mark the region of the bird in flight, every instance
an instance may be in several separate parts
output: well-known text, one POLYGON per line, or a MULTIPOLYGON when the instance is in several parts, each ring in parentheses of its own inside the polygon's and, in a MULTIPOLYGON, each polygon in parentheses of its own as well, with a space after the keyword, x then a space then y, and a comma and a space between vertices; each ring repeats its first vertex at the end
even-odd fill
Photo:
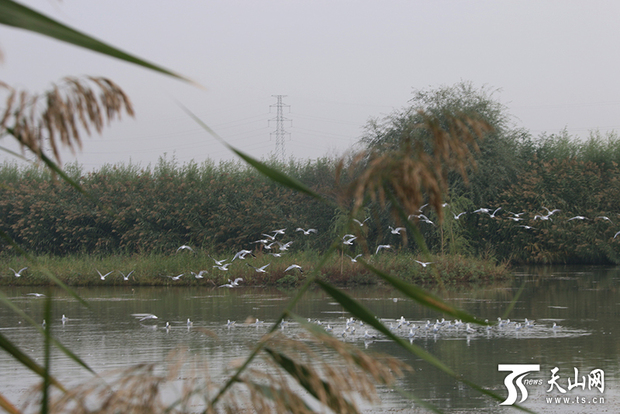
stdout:
POLYGON ((45 295, 40 293, 29 293, 26 295, 30 296, 41 297, 45 297, 45 295))
POLYGON ((425 262, 419 261, 414 259, 414 261, 418 263, 424 267, 428 267, 426 266, 433 263, 434 262, 425 262))
POLYGON ((15 269, 9 268, 9 269, 14 272, 15 277, 20 277, 22 276, 22 272, 28 268, 29 267, 25 267, 21 269, 18 271, 13 270, 15 269))
POLYGON ((375 254, 377 254, 380 250, 384 249, 388 249, 392 247, 392 246, 388 244, 389 245, 379 245, 376 250, 375 254))
POLYGON ((217 265, 213 266, 213 268, 217 268, 223 271, 227 271, 228 269, 228 265, 229 267, 231 263, 227 263, 225 264, 217 265))
POLYGON ((132 316, 136 317, 140 322, 145 320, 158 319, 158 318, 156 315, 152 314, 139 313, 137 314, 132 314, 132 316))
POLYGON ((293 264, 286 268, 285 272, 286 272, 293 269, 299 269, 299 271, 303 273, 302 267, 296 264, 293 264))
POLYGON ((114 272, 112 271, 108 272, 107 274, 103 275, 96 269, 96 271, 97 271, 99 275, 101 280, 105 280, 106 277, 112 273, 114 272))
POLYGON ((194 275, 196 279, 200 279, 204 278, 203 275, 204 274, 209 272, 206 270, 201 270, 197 275, 195 272, 191 271, 191 274, 194 275))
POLYGON ((302 231, 304 235, 309 235, 311 233, 317 233, 317 230, 311 228, 307 230, 305 230, 302 228, 297 228, 296 231, 302 231))
POLYGON ((461 216, 465 214, 466 214, 466 212, 462 212, 458 214, 459 215, 453 213, 454 219, 456 220, 460 219, 461 216))
POLYGON ((400 232, 405 230, 405 228, 404 227, 400 227, 394 228, 390 226, 389 225, 389 229, 390 229, 392 234, 400 234, 400 232))
POLYGON ((255 269, 256 272, 261 273, 266 273, 266 270, 265 270, 270 264, 270 263, 259 268, 253 266, 247 263, 245 263, 249 266, 255 269))
POLYGON ((173 276, 166 276, 168 277, 175 281, 177 281, 185 274, 179 274, 181 275, 173 276))
POLYGON ((241 259, 245 259, 245 256, 249 254, 252 255, 252 251, 250 250, 243 249, 238 252, 237 252, 231 261, 231 262, 238 258, 241 259))
MULTIPOLYGON (((212 259, 213 259, 217 266, 223 266, 223 263, 228 259, 217 260, 212 257, 213 256, 207 255, 212 259)), ((223 269, 226 270, 228 269, 223 269)), ((228 263, 227 265, 229 265, 228 263)), ((215 265, 214 267, 216 267, 215 265)))
POLYGON ((351 255, 346 254, 345 255, 351 259, 351 262, 356 263, 358 258, 362 256, 362 254, 359 254, 354 257, 349 256, 351 255))
POLYGON ((193 250, 190 246, 184 245, 180 246, 177 250, 177 253, 182 250, 188 250, 193 252, 193 250))
POLYGON ((126 275, 121 271, 119 271, 123 276, 123 280, 126 281, 130 280, 129 279, 129 276, 135 271, 133 270, 126 275))
POLYGON ((352 245, 354 240, 358 238, 357 237, 351 234, 346 234, 343 238, 343 244, 350 245, 352 245))
POLYGON ((567 221, 576 220, 588 220, 588 218, 583 216, 578 215, 576 216, 575 216, 567 220, 567 221))
POLYGON ((353 221, 356 222, 361 228, 364 224, 364 223, 370 219, 370 217, 366 218, 365 220, 361 221, 357 219, 354 218, 353 221))

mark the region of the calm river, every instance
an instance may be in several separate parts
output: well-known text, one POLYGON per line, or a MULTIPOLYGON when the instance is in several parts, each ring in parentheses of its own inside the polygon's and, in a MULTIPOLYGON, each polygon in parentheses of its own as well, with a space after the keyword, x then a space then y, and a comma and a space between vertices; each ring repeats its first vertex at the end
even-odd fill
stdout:
MULTIPOLYGON (((465 326, 454 326, 450 317, 443 325, 431 326, 446 316, 426 309, 386 287, 358 288, 346 290, 395 329, 401 317, 418 327, 412 340, 439 358, 458 373, 505 398, 509 395, 504 379, 513 371, 498 371, 498 364, 533 364, 523 382, 528 394, 523 405, 538 412, 620 412, 619 372, 620 348, 618 319, 620 314, 620 267, 575 267, 518 268, 514 281, 491 286, 453 289, 438 294, 450 303, 484 319, 510 318, 511 322, 489 330, 479 327, 469 333, 465 326), (503 315, 522 284, 526 286, 511 312, 503 315), (526 324, 525 318, 533 322, 532 327, 526 324)), ((294 292, 257 288, 150 288, 113 287, 109 288, 80 288, 77 292, 91 303, 91 309, 86 308, 62 291, 54 290, 54 320, 52 328, 57 339, 78 355, 96 371, 101 372, 138 363, 163 361, 170 351, 180 346, 187 347, 192 354, 205 357, 211 367, 221 368, 235 358, 245 355, 250 346, 266 332, 294 292), (158 319, 140 321, 131 314, 156 314, 158 319), (266 323, 257 327, 244 322, 249 317, 257 318, 266 323), (211 329, 218 337, 206 335, 201 328, 211 329), (236 321, 236 327, 227 328, 227 320, 236 321), (69 319, 64 323, 60 322, 63 314, 69 319)), ((391 354, 410 364, 415 370, 399 380, 399 387, 448 412, 514 412, 512 408, 483 396, 380 337, 372 341, 364 341, 364 328, 357 325, 357 332, 343 339, 370 350, 391 354)), ((317 290, 308 293, 294 311, 301 316, 330 324, 335 335, 341 335, 348 315, 327 295, 317 290)), ((41 364, 43 353, 40 335, 12 311, 0 305, 0 332, 21 347, 41 364)), ((0 351, 0 392, 18 405, 24 402, 28 388, 34 384, 35 376, 26 371, 7 354, 0 351)), ((3 292, 32 318, 42 322, 44 300, 27 294, 44 291, 39 288, 2 288, 3 292)), ((367 407, 369 412, 423 412, 420 408, 393 390, 381 388, 382 405, 367 407)), ((54 375, 69 384, 89 379, 89 375, 60 352, 53 352, 54 375)), ((395 330, 408 340, 408 327, 395 330)), ((299 327, 290 323, 286 330, 293 334, 299 327)), ((515 386, 518 403, 524 394, 515 386)))

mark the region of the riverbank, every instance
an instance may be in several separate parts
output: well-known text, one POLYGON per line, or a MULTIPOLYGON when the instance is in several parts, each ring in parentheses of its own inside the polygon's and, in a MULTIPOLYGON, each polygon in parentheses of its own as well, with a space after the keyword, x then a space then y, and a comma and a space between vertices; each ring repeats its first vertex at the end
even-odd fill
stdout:
MULTIPOLYGON (((45 272, 49 271, 69 286, 109 286, 122 285, 145 286, 194 286, 198 285, 219 286, 241 277, 245 286, 295 286, 302 282, 320 261, 318 254, 312 252, 284 254, 280 258, 265 254, 232 261, 224 270, 217 268, 214 259, 207 254, 182 251, 173 255, 92 256, 86 255, 61 257, 51 256, 39 256, 31 263, 20 257, 1 257, 0 261, 5 265, 0 271, 0 285, 25 286, 42 286, 52 284, 45 272), (19 272, 24 266, 20 277, 16 277, 11 268, 19 272), (301 267, 287 270, 293 263, 301 267), (256 271, 263 267, 263 271, 256 271)), ((387 252, 379 255, 363 258, 376 267, 403 280, 421 285, 435 285, 439 280, 448 285, 475 283, 483 283, 507 279, 511 274, 507 265, 464 256, 434 256, 427 260, 412 254, 387 252), (433 262, 424 267, 415 260, 433 262)), ((381 279, 347 256, 333 255, 320 271, 321 275, 334 284, 342 286, 381 284, 381 279)))

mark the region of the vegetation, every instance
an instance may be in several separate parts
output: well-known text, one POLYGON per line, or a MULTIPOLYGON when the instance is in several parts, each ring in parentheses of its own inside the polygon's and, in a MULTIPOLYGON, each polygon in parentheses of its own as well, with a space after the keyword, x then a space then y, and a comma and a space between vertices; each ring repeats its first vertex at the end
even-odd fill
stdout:
MULTIPOLYGON (((194 253, 134 255, 112 255, 98 256, 81 254, 74 256, 38 256, 35 266, 31 265, 17 279, 9 268, 19 270, 27 265, 23 258, 15 257, 3 260, 8 270, 1 272, 0 285, 43 286, 52 284, 43 269, 58 275, 58 279, 69 286, 195 286, 218 287, 239 277, 243 279, 242 286, 265 286, 294 287, 302 284, 320 260, 320 255, 310 251, 296 253, 292 252, 277 258, 261 253, 255 258, 250 257, 244 260, 237 260, 225 271, 213 268, 214 262, 205 252, 194 253), (265 273, 256 272, 251 266, 259 267, 270 264, 265 273), (301 266, 302 271, 296 269, 286 270, 293 263, 301 266), (103 274, 113 272, 102 281, 97 271, 103 274), (202 270, 206 270, 198 280, 195 276, 202 270), (171 278, 183 274, 177 281, 171 278), (122 275, 129 275, 128 280, 122 275)), ((451 255, 431 257, 436 271, 444 284, 449 285, 468 283, 486 283, 509 278, 510 273, 507 264, 498 265, 486 260, 451 255)), ((403 280, 420 285, 437 285, 436 274, 428 267, 423 267, 414 261, 423 257, 404 253, 384 252, 373 258, 366 258, 376 266, 403 280)), ((371 285, 381 283, 371 272, 358 263, 354 263, 346 256, 332 255, 319 270, 322 277, 337 285, 371 285)))
MULTIPOLYGON (((183 389, 188 391, 177 402, 160 404, 161 384, 179 377, 174 367, 169 377, 154 375, 155 365, 141 366, 123 373, 115 389, 103 381, 78 357, 52 337, 52 301, 51 294, 45 299, 45 316, 42 328, 6 297, 0 295, 1 302, 10 307, 44 335, 43 364, 38 363, 0 334, 0 347, 42 379, 40 393, 33 408, 43 413, 94 410, 101 412, 188 412, 192 397, 199 395, 205 412, 233 412, 252 404, 254 409, 280 412, 310 412, 306 397, 335 412, 358 412, 354 399, 356 394, 373 391, 366 381, 368 377, 381 384, 392 384, 402 365, 392 358, 371 357, 330 337, 320 327, 312 326, 292 311, 298 301, 311 286, 319 286, 353 316, 455 379, 498 401, 503 398, 463 378, 423 349, 391 333, 370 311, 328 282, 320 275, 324 264, 340 249, 340 243, 333 242, 267 333, 221 387, 207 381, 183 381, 183 389), (51 374, 51 348, 54 345, 95 376, 95 385, 70 392, 51 374), (310 347, 299 339, 280 339, 276 333, 284 318, 294 319, 320 344, 328 343, 348 364, 336 371, 330 364, 318 365, 310 347), (255 370, 252 365, 259 357, 268 360, 278 373, 264 369, 255 370), (239 386, 252 396, 239 406, 234 397, 239 386), (297 389, 291 390, 289 383, 296 383, 297 389)), ((88 193, 79 183, 81 177, 73 179, 51 161, 40 144, 47 138, 54 148, 55 133, 60 133, 61 144, 80 143, 74 115, 82 113, 81 89, 70 92, 77 100, 55 100, 53 90, 45 96, 57 111, 32 112, 25 118, 20 115, 32 103, 22 98, 16 111, 9 103, 3 117, 1 134, 13 136, 24 148, 31 150, 51 170, 84 195, 94 204, 77 207, 74 215, 61 218, 67 227, 55 226, 54 216, 62 211, 52 210, 53 215, 41 209, 44 199, 24 200, 18 207, 26 215, 46 220, 55 232, 47 232, 47 250, 59 243, 68 249, 79 249, 72 238, 83 246, 92 236, 101 242, 94 247, 136 249, 135 243, 124 243, 122 236, 106 241, 105 235, 96 233, 102 228, 104 234, 130 233, 136 224, 149 219, 151 224, 178 224, 166 230, 173 233, 180 223, 174 223, 174 214, 192 205, 174 205, 174 210, 158 210, 146 220, 137 207, 120 215, 119 208, 97 192, 108 189, 108 182, 93 182, 88 193), (41 122, 53 112, 58 122, 41 122), (101 218, 94 227, 89 220, 92 217, 101 218), (71 234, 58 239, 56 233, 71 234), (71 228, 66 223, 79 223, 71 228), (47 127, 46 137, 41 125, 47 127)), ((480 138, 486 123, 472 115, 448 118, 448 124, 459 128, 448 130, 439 127, 435 116, 427 116, 419 125, 435 135, 433 153, 442 155, 429 160, 421 147, 403 146, 387 156, 370 156, 362 174, 351 182, 348 193, 355 197, 337 207, 349 226, 341 226, 343 219, 335 229, 337 239, 350 229, 354 217, 362 212, 367 196, 387 208, 394 217, 406 221, 406 214, 418 208, 422 190, 432 199, 435 207, 441 204, 446 173, 455 168, 465 178, 466 163, 470 159, 468 146, 480 138), (407 181, 438 174, 410 192, 407 181), (382 176, 381 165, 401 174, 382 176), (412 162, 408 155, 422 162, 412 162)), ((177 75, 86 36, 11 0, 0 0, 0 23, 33 31, 174 76, 177 75)), ((470 315, 448 305, 437 297, 360 259, 360 264, 405 295, 428 307, 471 323, 483 323, 470 315)), ((318 192, 280 170, 254 159, 231 147, 239 157, 274 182, 321 201, 333 209, 336 205, 318 192)), ((46 243, 46 238, 37 239, 39 233, 33 229, 43 224, 30 221, 30 228, 14 238, 5 229, 0 234, 12 249, 36 264, 37 260, 21 247, 21 243, 46 243)), ((107 108, 118 112, 120 101, 86 99, 89 110, 107 108)), ((39 181, 41 188, 56 198, 68 193, 53 180, 39 181)), ((89 305, 44 266, 40 269, 57 284, 65 289, 87 307, 89 305)), ((422 252, 429 255, 419 231, 407 221, 407 230, 415 235, 422 252)), ((163 176, 156 182, 164 191, 175 185, 175 176, 163 176)), ((12 414, 20 411, 0 393, 0 407, 12 414)), ((238 212, 249 212, 241 198, 232 203, 238 212)), ((95 122, 97 118, 78 117, 84 128, 95 122)), ((180 232, 203 225, 199 216, 180 232)), ((228 201, 230 191, 223 192, 214 203, 228 201)), ((14 185, 7 190, 9 204, 12 196, 18 196, 14 185)), ((62 202, 79 205, 78 198, 57 199, 62 202)), ((220 221, 221 230, 228 229, 225 220, 220 221)), ((261 202, 262 193, 253 194, 261 202)), ((286 208, 273 214, 286 214, 286 208)), ((191 114, 210 133, 214 133, 191 114)), ((363 234, 359 238, 365 246, 363 234)))
MULTIPOLYGON (((231 256, 242 248, 255 249, 262 234, 280 228, 287 228, 286 241, 293 241, 294 251, 320 254, 329 248, 331 240, 348 226, 348 211, 354 185, 363 177, 360 171, 370 162, 366 159, 295 161, 284 164, 272 161, 267 164, 284 172, 333 203, 328 203, 274 183, 244 164, 229 162, 217 164, 210 161, 180 165, 173 159, 162 158, 155 166, 108 165, 95 172, 85 172, 77 165, 68 165, 64 171, 92 197, 84 197, 69 183, 53 179, 52 173, 37 167, 19 167, 11 162, 0 165, 0 211, 3 231, 27 250, 38 255, 168 255, 184 244, 214 254, 231 256), (306 236, 295 228, 316 228, 318 233, 306 236)), ((441 256, 447 254, 492 259, 497 262, 528 263, 620 263, 617 222, 620 218, 620 139, 613 133, 605 138, 594 132, 584 143, 564 133, 515 143, 520 158, 527 159, 502 186, 478 204, 449 177, 439 190, 450 187, 448 206, 422 210, 433 224, 419 220, 419 230, 432 254, 441 256), (492 211, 501 208, 492 219, 489 214, 471 214, 482 206, 492 211), (535 216, 547 215, 545 208, 561 210, 546 221, 535 216), (511 213, 522 213, 517 222, 511 213), (582 220, 568 220, 576 216, 587 217, 582 220)), ((411 234, 393 235, 388 227, 403 226, 403 221, 393 215, 375 192, 355 215, 360 220, 369 219, 360 230, 364 242, 346 251, 350 256, 363 253, 369 256, 379 244, 391 244, 394 251, 418 255, 422 252, 411 234)), ((15 247, 9 243, 0 244, 0 254, 10 258, 15 247)), ((389 164, 377 164, 379 171, 388 172, 389 164)), ((472 178, 470 187, 480 185, 472 178)))

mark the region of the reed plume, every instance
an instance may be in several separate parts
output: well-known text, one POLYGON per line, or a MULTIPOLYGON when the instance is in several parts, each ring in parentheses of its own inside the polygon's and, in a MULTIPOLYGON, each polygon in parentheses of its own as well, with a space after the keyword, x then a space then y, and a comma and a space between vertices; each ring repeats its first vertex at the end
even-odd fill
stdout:
POLYGON ((13 135, 19 142, 22 150, 29 149, 40 160, 47 150, 51 150, 55 159, 60 162, 59 145, 68 148, 74 153, 76 148, 81 149, 83 132, 90 136, 92 128, 100 134, 104 125, 117 118, 124 112, 131 116, 134 115, 133 107, 128 97, 118 85, 109 79, 101 77, 88 77, 84 78, 66 77, 58 84, 54 84, 50 90, 42 94, 32 94, 24 90, 20 91, 0 81, 0 88, 6 96, 5 105, 0 116, 0 136, 7 134, 13 135))

